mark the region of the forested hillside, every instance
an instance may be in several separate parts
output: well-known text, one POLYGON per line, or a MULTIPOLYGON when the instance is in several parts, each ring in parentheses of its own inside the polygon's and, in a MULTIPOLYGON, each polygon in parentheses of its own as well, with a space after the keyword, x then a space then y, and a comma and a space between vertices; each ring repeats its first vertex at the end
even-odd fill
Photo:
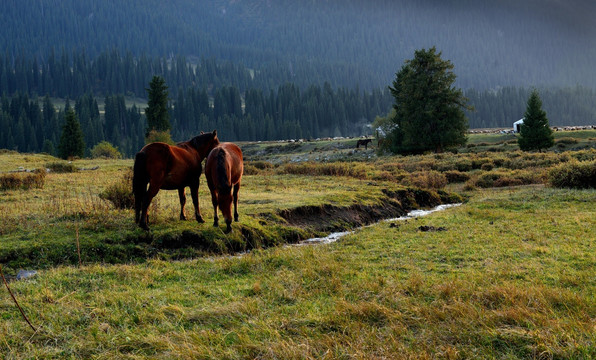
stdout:
MULTIPOLYGON (((334 90, 328 83, 321 87, 314 85, 302 92, 296 85, 287 83, 275 91, 264 92, 258 89, 249 89, 243 97, 237 87, 224 86, 215 90, 212 104, 206 89, 189 88, 185 91, 180 91, 170 104, 172 136, 175 141, 187 140, 201 131, 218 129, 222 141, 247 141, 327 137, 332 136, 355 136, 372 133, 368 126, 377 115, 387 113, 391 105, 392 99, 388 92, 374 91, 369 93, 343 89, 334 90)), ((67 108, 73 105, 68 101, 61 109, 55 106, 49 96, 42 98, 30 98, 26 95, 20 94, 10 98, 2 96, 0 107, 0 148, 12 149, 24 152, 37 152, 42 151, 55 154, 67 108)), ((96 144, 105 140, 115 145, 127 156, 131 156, 142 147, 147 124, 138 107, 134 106, 127 108, 124 95, 108 95, 99 101, 90 94, 83 94, 74 100, 74 108, 84 133, 87 152, 96 144), (104 110, 102 116, 100 107, 104 110)))
POLYGON ((590 0, 502 0, 498 1, 458 0, 308 0, 174 0, 170 1, 150 0, 117 1, 113 0, 45 0, 29 1, 5 0, 0 3, 0 45, 11 59, 33 55, 43 63, 52 50, 83 51, 90 60, 108 50, 130 51, 133 57, 182 55, 189 59, 208 58, 231 61, 259 71, 268 71, 274 88, 288 81, 303 87, 328 82, 333 86, 371 88, 385 87, 406 58, 410 58, 415 49, 434 46, 456 65, 459 87, 481 89, 503 86, 596 86, 596 75, 592 68, 596 55, 596 23, 592 18, 596 11, 596 3, 590 0))
POLYGON ((102 140, 110 141, 129 157, 143 145, 146 123, 142 107, 127 107, 125 97, 147 98, 146 88, 153 75, 163 76, 169 89, 173 140, 185 140, 202 130, 218 129, 226 141, 371 135, 373 131, 369 126, 377 116, 386 116, 394 102, 387 90, 396 73, 417 49, 434 46, 455 65, 456 85, 462 88, 475 110, 467 113, 470 128, 508 127, 523 115, 531 88, 538 87, 551 125, 577 125, 596 124, 596 24, 591 17, 596 11, 596 2, 585 0, 528 0, 522 1, 434 0, 299 0, 178 0, 166 1, 64 0, 0 1, 0 44, 4 50, 0 55, 0 147, 22 151, 55 152, 65 114, 64 98, 74 107, 84 133, 87 151, 102 140), (60 107, 51 103, 59 97, 60 107))

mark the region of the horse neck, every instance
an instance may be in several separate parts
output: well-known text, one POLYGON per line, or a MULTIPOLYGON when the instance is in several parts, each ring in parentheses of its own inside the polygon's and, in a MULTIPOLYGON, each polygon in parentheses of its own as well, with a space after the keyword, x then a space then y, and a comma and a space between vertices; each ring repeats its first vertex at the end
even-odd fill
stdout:
POLYGON ((219 144, 219 142, 216 137, 215 138, 211 138, 207 140, 195 138, 187 142, 188 146, 193 148, 198 153, 201 160, 205 158, 213 148, 219 144))

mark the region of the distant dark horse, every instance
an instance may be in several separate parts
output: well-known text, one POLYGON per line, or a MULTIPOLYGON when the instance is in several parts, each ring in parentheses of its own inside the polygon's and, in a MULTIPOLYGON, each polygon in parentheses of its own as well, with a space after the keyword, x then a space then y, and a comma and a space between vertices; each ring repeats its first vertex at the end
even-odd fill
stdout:
POLYGON ((356 148, 360 148, 358 147, 363 146, 367 149, 368 144, 372 142, 372 139, 362 139, 357 141, 356 148))
POLYGON ((238 194, 243 171, 243 158, 241 149, 236 145, 232 143, 221 143, 211 151, 207 158, 205 166, 205 174, 211 194, 214 211, 214 226, 219 227, 217 210, 218 204, 226 223, 226 233, 231 232, 232 214, 232 201, 234 206, 234 221, 238 221, 237 202, 238 204, 238 194))
POLYGON ((185 187, 189 187, 195 210, 195 218, 200 223, 204 222, 200 213, 198 196, 199 182, 202 169, 201 162, 213 148, 219 144, 216 131, 209 133, 202 133, 188 141, 178 143, 175 147, 161 142, 151 143, 143 147, 135 156, 133 181, 133 190, 135 198, 135 220, 141 228, 148 230, 147 210, 151 201, 160 189, 171 190, 177 189, 181 206, 180 219, 185 221, 184 207, 186 202, 185 187), (150 184, 147 190, 147 183, 150 184))

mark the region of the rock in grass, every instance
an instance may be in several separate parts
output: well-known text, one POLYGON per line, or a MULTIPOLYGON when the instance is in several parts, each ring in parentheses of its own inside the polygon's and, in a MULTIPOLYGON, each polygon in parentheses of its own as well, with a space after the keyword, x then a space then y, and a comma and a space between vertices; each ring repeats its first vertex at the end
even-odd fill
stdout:
POLYGON ((33 277, 37 275, 37 271, 33 270, 19 270, 19 271, 16 276, 17 281, 18 280, 22 280, 27 279, 33 277))

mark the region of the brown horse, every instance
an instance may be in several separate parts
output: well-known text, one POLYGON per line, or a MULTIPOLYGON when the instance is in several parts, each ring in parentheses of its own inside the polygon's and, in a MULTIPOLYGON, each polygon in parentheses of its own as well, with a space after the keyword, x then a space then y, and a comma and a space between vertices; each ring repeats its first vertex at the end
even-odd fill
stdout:
POLYGON ((133 190, 135 198, 135 220, 142 229, 149 230, 147 211, 150 203, 160 189, 171 190, 177 189, 181 206, 180 219, 185 220, 184 206, 186 202, 185 187, 189 187, 195 210, 195 218, 200 223, 204 222, 200 213, 198 195, 200 177, 202 170, 201 162, 213 148, 219 144, 216 131, 209 133, 204 133, 189 140, 173 146, 160 142, 151 143, 143 147, 135 156, 133 180, 133 190))
POLYGON ((221 143, 210 152, 207 158, 205 166, 205 174, 211 194, 214 211, 214 226, 219 227, 217 211, 218 204, 227 225, 225 233, 229 233, 232 229, 231 227, 232 219, 232 201, 234 206, 234 221, 238 221, 237 202, 238 204, 238 194, 243 171, 243 157, 241 149, 235 144, 231 143, 221 143))
POLYGON ((368 144, 372 142, 372 139, 362 139, 357 141, 356 148, 360 148, 358 147, 363 146, 367 149, 368 144))

